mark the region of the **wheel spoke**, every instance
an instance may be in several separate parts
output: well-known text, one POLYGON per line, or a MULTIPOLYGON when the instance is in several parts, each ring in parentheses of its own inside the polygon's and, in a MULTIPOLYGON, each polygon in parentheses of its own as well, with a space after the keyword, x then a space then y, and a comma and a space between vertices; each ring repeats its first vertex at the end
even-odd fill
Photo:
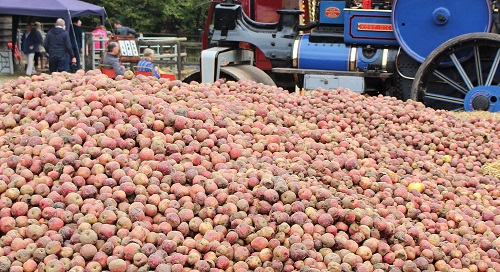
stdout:
MULTIPOLYGON (((475 97, 469 97, 471 93, 481 91, 489 94, 497 98, 497 93, 495 89, 490 89, 500 87, 499 77, 500 69, 500 41, 497 33, 471 33, 454 37, 431 52, 422 63, 415 76, 412 86, 412 98, 424 103, 427 106, 437 109, 450 110, 476 110, 471 104, 475 97)), ((492 103, 498 103, 497 99, 492 98, 492 103)))
POLYGON ((467 94, 468 90, 463 87, 456 82, 451 79, 442 73, 436 70, 436 71, 433 72, 434 75, 449 85, 455 89, 459 91, 465 95, 467 94))
POLYGON ((464 100, 459 98, 448 96, 440 94, 425 92, 425 98, 441 101, 450 103, 463 105, 464 104, 464 100))
POLYGON ((490 86, 492 83, 494 77, 498 68, 500 61, 500 49, 498 49, 489 74, 487 80, 485 84, 486 86, 490 86))
POLYGON ((480 54, 478 46, 474 46, 474 53, 475 63, 476 73, 478 81, 478 86, 482 86, 483 85, 482 70, 481 65, 480 54))
POLYGON ((453 52, 450 56, 452 60, 460 75, 466 84, 469 89, 470 90, 475 87, 472 84, 472 83, 467 75, 460 62, 454 53, 453 52))

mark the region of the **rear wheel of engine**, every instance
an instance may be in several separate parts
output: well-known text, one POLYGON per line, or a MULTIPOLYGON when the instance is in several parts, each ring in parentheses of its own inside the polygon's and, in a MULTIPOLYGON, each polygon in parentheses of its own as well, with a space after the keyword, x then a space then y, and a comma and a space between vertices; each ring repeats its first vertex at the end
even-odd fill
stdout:
POLYGON ((221 78, 225 78, 227 80, 239 81, 240 80, 248 80, 273 86, 275 84, 271 77, 263 71, 255 66, 249 65, 240 65, 238 66, 229 66, 221 67, 221 78))
MULTIPOLYGON (((275 84, 271 77, 263 71, 255 66, 249 65, 239 65, 237 66, 229 66, 221 67, 220 72, 220 78, 223 78, 229 81, 249 80, 268 85, 274 86, 275 84)), ((188 83, 192 81, 201 82, 201 75, 200 71, 196 71, 184 77, 183 82, 188 83)))
POLYGON ((200 70, 195 70, 193 71, 187 75, 182 80, 183 82, 188 83, 192 82, 192 81, 200 83, 201 81, 201 74, 200 70))
POLYGON ((479 110, 496 112, 500 111, 500 71, 499 67, 500 59, 500 35, 493 33, 473 33, 459 36, 448 41, 432 51, 417 71, 412 87, 412 100, 423 102, 426 106, 438 109, 474 111, 479 110))

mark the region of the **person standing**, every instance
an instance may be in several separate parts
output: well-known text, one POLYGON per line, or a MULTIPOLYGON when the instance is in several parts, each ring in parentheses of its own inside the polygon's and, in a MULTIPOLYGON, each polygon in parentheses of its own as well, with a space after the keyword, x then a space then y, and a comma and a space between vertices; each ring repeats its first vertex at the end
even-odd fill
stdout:
POLYGON ((81 21, 77 18, 79 17, 74 17, 72 20, 72 24, 70 28, 70 33, 69 33, 74 57, 76 58, 76 70, 70 72, 77 72, 75 71, 81 68, 81 64, 80 55, 82 51, 83 44, 82 43, 82 36, 83 34, 81 26, 81 21))
POLYGON ((126 71, 125 67, 121 65, 118 56, 120 52, 120 47, 118 43, 116 42, 110 42, 108 45, 107 50, 102 59, 102 64, 110 66, 114 69, 115 75, 124 75, 125 71, 126 71))
POLYGON ((34 57, 34 61, 35 71, 36 69, 38 74, 38 70, 37 70, 39 62, 40 62, 41 66, 41 71, 44 67, 43 66, 43 60, 45 52, 45 48, 44 50, 43 43, 45 38, 45 34, 42 29, 41 23, 39 22, 35 22, 34 26, 39 36, 40 40, 40 44, 36 50, 35 53, 34 57))
POLYGON ((31 24, 27 22, 26 27, 26 31, 22 38, 22 50, 27 59, 26 75, 29 76, 36 72, 34 65, 34 61, 35 53, 41 43, 41 36, 40 38, 36 30, 37 29, 32 28, 31 24))
POLYGON ((124 26, 122 26, 121 22, 118 20, 117 19, 114 23, 115 33, 117 35, 127 36, 132 35, 136 36, 136 32, 134 29, 124 26))
POLYGON ((69 64, 67 60, 67 56, 69 55, 72 63, 76 63, 76 57, 75 59, 71 45, 69 34, 65 29, 65 23, 64 19, 60 18, 56 21, 55 27, 48 32, 45 39, 44 44, 45 49, 49 56, 49 69, 50 73, 55 72, 69 71, 69 64))
POLYGON ((100 24, 98 24, 94 30, 92 32, 93 38, 98 40, 96 41, 94 41, 94 49, 100 50, 101 48, 105 49, 103 48, 107 47, 107 38, 108 38, 106 29, 104 25, 100 24), (104 45, 102 48, 101 44, 105 44, 104 45))

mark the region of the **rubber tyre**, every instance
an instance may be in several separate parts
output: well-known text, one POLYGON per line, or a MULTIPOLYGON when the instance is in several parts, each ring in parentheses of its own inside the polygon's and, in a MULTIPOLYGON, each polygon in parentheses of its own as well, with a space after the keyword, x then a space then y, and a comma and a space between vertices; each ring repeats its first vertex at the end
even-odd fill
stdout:
MULTIPOLYGON (((250 65, 239 65, 237 66, 229 66, 221 67, 221 78, 225 78, 227 80, 237 81, 242 80, 248 80, 253 81, 267 85, 274 86, 276 85, 270 76, 260 69, 254 66, 250 65)), ((200 82, 201 80, 201 74, 199 70, 196 70, 185 77, 182 81, 186 83, 190 83, 191 81, 200 82)))

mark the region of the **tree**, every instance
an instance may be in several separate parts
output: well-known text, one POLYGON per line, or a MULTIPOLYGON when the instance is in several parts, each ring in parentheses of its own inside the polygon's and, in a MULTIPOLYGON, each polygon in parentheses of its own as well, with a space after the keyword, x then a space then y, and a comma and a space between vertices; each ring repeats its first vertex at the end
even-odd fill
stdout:
MULTIPOLYGON (((197 33, 198 27, 196 20, 199 12, 201 12, 200 16, 202 23, 206 18, 206 12, 202 12, 198 7, 207 0, 191 0, 187 1, 171 0, 135 0, 131 1, 119 0, 108 1, 102 0, 87 0, 87 2, 101 6, 105 8, 110 23, 106 23, 107 28, 111 27, 112 22, 117 19, 121 21, 123 25, 133 28, 138 32, 147 33, 175 33, 180 30, 192 35, 197 33)), ((88 18, 90 24, 97 23, 96 18, 88 18)))
POLYGON ((206 12, 202 12, 200 8, 202 3, 207 1, 201 0, 182 1, 168 0, 173 4, 165 5, 163 13, 168 16, 168 23, 169 29, 177 31, 180 30, 185 30, 189 34, 195 34, 199 26, 197 24, 197 17, 201 12, 202 18, 203 23, 206 19, 206 12))

